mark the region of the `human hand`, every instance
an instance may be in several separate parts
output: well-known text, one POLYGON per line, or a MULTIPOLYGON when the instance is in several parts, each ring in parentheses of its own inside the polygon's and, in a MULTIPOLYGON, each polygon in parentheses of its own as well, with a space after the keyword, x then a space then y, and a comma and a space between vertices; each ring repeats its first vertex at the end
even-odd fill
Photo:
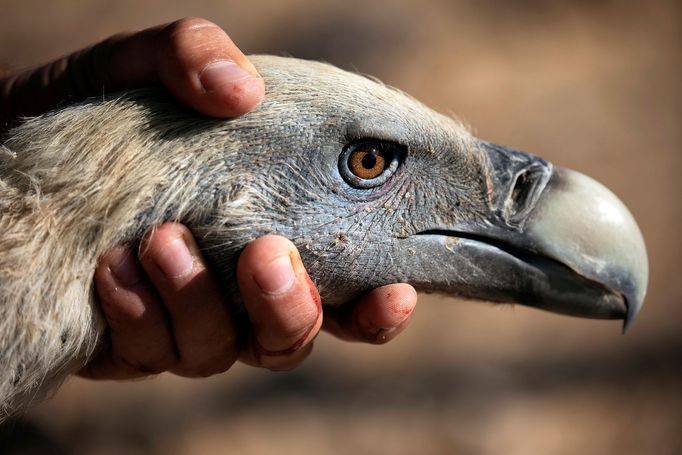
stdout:
POLYGON ((58 106, 115 91, 162 84, 178 100, 198 112, 215 117, 234 117, 253 109, 260 101, 264 93, 264 83, 253 66, 224 32, 216 25, 202 19, 183 19, 176 22, 151 28, 135 33, 123 33, 39 67, 21 71, 0 70, 0 129, 10 126, 22 117, 39 115, 58 106))
MULTIPOLYGON (((238 280, 249 321, 247 342, 238 343, 241 334, 227 302, 221 294, 217 278, 208 268, 189 230, 180 224, 167 223, 157 227, 144 238, 139 258, 128 249, 116 248, 103 255, 95 274, 95 283, 111 338, 109 349, 87 365, 80 373, 90 378, 123 379, 170 371, 185 376, 205 376, 225 371, 238 359, 248 364, 277 370, 288 369, 298 365, 310 352, 314 338, 322 327, 343 339, 382 343, 394 338, 407 324, 416 302, 416 293, 410 285, 396 284, 376 289, 359 301, 322 315, 318 292, 306 273, 294 244, 281 237, 266 236, 252 242, 241 255, 238 266, 238 280)), ((185 19, 131 34, 122 34, 38 68, 0 76, 0 128, 9 126, 22 116, 36 115, 67 102, 118 90, 161 84, 183 103, 201 113, 218 117, 238 116, 254 108, 264 95, 264 83, 253 67, 220 27, 201 19, 185 19)))

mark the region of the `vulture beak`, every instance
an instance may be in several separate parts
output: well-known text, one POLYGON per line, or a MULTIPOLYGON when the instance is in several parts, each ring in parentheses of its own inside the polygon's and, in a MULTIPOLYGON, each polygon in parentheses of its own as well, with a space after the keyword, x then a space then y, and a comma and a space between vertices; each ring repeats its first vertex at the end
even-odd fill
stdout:
POLYGON ((572 305, 561 307, 561 301, 546 301, 547 310, 571 312, 581 316, 608 316, 624 319, 624 331, 631 324, 643 304, 648 278, 648 264, 646 250, 640 230, 629 211, 615 195, 595 180, 577 172, 553 166, 534 156, 485 143, 493 170, 493 200, 500 240, 529 254, 527 261, 539 260, 538 267, 549 275, 564 269, 560 274, 577 282, 584 281, 592 286, 578 286, 568 292, 577 293, 572 305), (601 287, 600 298, 594 301, 591 293, 601 287))
POLYGON ((476 265, 475 272, 478 292, 468 292, 475 297, 496 301, 512 301, 560 313, 589 318, 624 319, 624 331, 628 328, 643 304, 648 280, 648 264, 646 250, 640 230, 629 211, 617 197, 601 184, 583 174, 554 166, 538 157, 483 141, 482 146, 488 157, 488 181, 491 212, 486 221, 456 226, 455 230, 439 228, 419 233, 439 237, 443 247, 448 248, 476 265), (456 248, 451 247, 456 236, 456 248))
MULTIPOLYGON (((580 173, 566 169, 554 167, 552 174, 534 209, 528 218, 525 228, 526 235, 539 253, 562 264, 577 274, 602 286, 616 297, 616 317, 624 318, 624 331, 628 328, 643 305, 648 279, 648 263, 645 245, 640 231, 630 212, 616 196, 600 183, 580 173)), ((591 311, 586 308, 587 316, 591 311)))

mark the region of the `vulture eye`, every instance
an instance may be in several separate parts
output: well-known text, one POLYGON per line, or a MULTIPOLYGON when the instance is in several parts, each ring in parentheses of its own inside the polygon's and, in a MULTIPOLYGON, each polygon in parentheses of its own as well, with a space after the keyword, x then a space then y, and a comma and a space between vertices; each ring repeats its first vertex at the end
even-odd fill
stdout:
POLYGON ((341 174, 348 183, 359 188, 372 188, 382 184, 393 175, 399 164, 399 159, 402 154, 402 148, 394 143, 383 142, 374 140, 366 140, 352 143, 346 146, 340 158, 339 167, 341 174))

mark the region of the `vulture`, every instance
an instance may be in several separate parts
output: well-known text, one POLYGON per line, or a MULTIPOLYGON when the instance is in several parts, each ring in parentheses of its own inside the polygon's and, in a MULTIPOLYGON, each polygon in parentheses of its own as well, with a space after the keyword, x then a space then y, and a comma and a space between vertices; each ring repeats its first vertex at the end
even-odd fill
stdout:
POLYGON ((340 305, 377 286, 404 281, 420 290, 491 302, 517 303, 574 316, 632 321, 643 304, 648 278, 647 256, 641 233, 629 211, 608 189, 585 175, 553 165, 542 158, 481 140, 451 118, 436 113, 397 90, 370 79, 320 63, 273 56, 252 56, 268 90, 262 104, 251 113, 231 120, 206 118, 180 107, 158 89, 137 90, 89 100, 30 119, 9 132, 0 149, 0 415, 7 416, 45 396, 69 374, 79 369, 106 344, 105 328, 92 280, 99 256, 116 245, 133 245, 150 227, 171 219, 188 225, 221 280, 225 294, 240 303, 235 277, 236 260, 247 242, 271 232, 290 238, 299 248, 305 265, 320 291, 323 306, 340 305))

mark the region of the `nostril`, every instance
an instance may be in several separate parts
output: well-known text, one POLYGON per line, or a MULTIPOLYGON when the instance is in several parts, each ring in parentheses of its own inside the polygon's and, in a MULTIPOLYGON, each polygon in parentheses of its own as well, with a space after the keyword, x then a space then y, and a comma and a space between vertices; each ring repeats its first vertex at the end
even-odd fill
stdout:
POLYGON ((533 185, 533 180, 529 170, 525 170, 520 174, 518 175, 514 183, 513 189, 510 198, 510 202, 513 206, 513 210, 516 212, 525 205, 533 185))
POLYGON ((542 166, 530 166, 517 174, 515 178, 510 192, 505 202, 504 215, 508 224, 515 226, 520 227, 534 206, 543 190, 548 179, 547 169, 542 166))

